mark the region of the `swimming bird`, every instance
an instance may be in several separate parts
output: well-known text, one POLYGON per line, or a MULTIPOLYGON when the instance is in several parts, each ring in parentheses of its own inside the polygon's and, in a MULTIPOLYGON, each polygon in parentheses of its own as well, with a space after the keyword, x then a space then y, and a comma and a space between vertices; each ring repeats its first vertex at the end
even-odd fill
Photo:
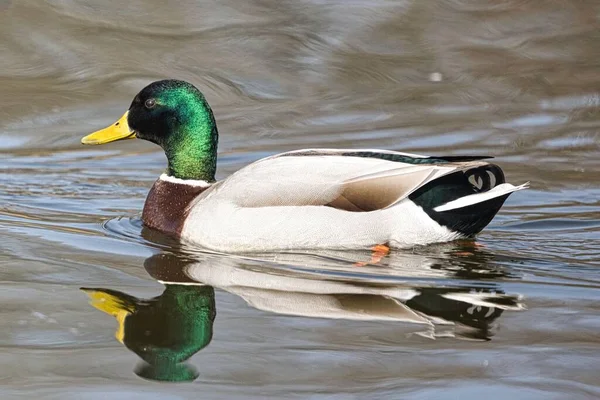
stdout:
POLYGON ((386 150, 368 149, 301 149, 270 156, 252 163, 220 181, 216 181, 218 130, 212 110, 201 91, 188 82, 177 80, 161 80, 149 84, 135 96, 128 110, 115 124, 84 137, 82 144, 101 144, 123 139, 143 139, 159 145, 167 156, 167 169, 152 186, 143 208, 142 221, 146 226, 176 237, 182 241, 217 251, 240 252, 315 249, 366 249, 378 246, 402 248, 474 236, 488 225, 511 193, 526 188, 527 184, 516 186, 506 183, 502 170, 481 156, 427 156, 386 150))

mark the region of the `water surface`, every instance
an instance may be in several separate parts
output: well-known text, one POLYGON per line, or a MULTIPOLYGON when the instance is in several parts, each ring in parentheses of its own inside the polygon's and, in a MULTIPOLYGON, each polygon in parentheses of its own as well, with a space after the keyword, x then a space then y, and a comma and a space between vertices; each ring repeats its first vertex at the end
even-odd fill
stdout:
POLYGON ((0 1, 0 92, 0 304, 0 397, 5 398, 115 399, 254 398, 508 398, 600 398, 600 199, 600 6, 597 2, 503 1, 181 1, 176 4, 154 1, 4 1, 0 1), (218 179, 257 159, 282 151, 311 147, 383 148, 435 155, 493 154, 512 183, 531 181, 531 189, 512 195, 500 213, 474 243, 458 242, 393 252, 377 265, 356 266, 370 257, 362 252, 297 253, 232 256, 190 249, 142 228, 139 217, 147 191, 166 165, 163 153, 149 142, 129 141, 98 147, 81 147, 79 138, 118 119, 139 89, 153 80, 171 77, 188 80, 200 87, 213 107, 220 131, 218 179), (187 381, 171 386, 156 380, 187 381))

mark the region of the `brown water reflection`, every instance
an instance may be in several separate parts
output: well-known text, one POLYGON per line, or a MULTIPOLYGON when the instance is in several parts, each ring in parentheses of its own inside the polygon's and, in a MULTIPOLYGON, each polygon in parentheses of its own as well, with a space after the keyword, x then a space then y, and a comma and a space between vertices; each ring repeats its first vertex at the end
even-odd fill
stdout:
POLYGON ((187 0, 174 3, 149 1, 0 1, 0 122, 0 342, 1 398, 91 398, 233 398, 296 397, 436 398, 485 396, 489 398, 600 398, 598 375, 600 272, 600 92, 600 5, 597 1, 453 0, 355 1, 187 0), (478 238, 484 249, 465 249, 463 244, 419 248, 384 259, 380 267, 348 269, 356 254, 308 255, 282 255, 243 260, 192 251, 203 279, 187 278, 212 285, 217 312, 211 344, 187 361, 193 385, 159 385, 141 379, 131 371, 140 358, 114 340, 114 318, 89 307, 79 287, 108 288, 134 297, 149 310, 182 310, 168 303, 170 290, 209 290, 207 286, 160 285, 141 268, 147 258, 182 255, 178 244, 142 234, 138 215, 149 187, 165 166, 164 155, 151 144, 133 141, 97 148, 81 148, 79 137, 111 122, 145 83, 167 77, 189 80, 201 88, 213 107, 221 134, 218 177, 224 177, 261 156, 304 147, 364 147, 436 154, 493 154, 512 182, 533 182, 527 193, 512 196, 496 219, 478 238), (447 328, 454 338, 423 334, 430 325, 397 321, 309 318, 281 304, 302 305, 288 285, 269 298, 258 283, 234 281, 239 274, 275 285, 302 278, 302 298, 311 297, 303 279, 340 286, 333 302, 376 311, 385 305, 456 325, 433 324, 435 333, 447 328), (490 315, 494 321, 472 323, 448 311, 466 298, 446 294, 461 289, 513 299, 523 295, 527 310, 490 315), (420 293, 398 301, 381 291, 400 287, 420 293), (460 340, 466 336, 492 340, 460 340))

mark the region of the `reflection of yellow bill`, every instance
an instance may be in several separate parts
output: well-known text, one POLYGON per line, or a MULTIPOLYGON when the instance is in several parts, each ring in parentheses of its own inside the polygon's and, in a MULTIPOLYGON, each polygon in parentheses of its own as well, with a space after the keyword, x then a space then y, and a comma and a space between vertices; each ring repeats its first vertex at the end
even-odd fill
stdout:
POLYGON ((135 310, 133 306, 127 304, 116 296, 99 290, 87 289, 82 289, 89 296, 91 305, 97 309, 115 317, 118 323, 118 327, 115 336, 119 342, 123 343, 125 332, 125 325, 124 327, 125 319, 135 310))
POLYGON ((118 120, 118 121, 108 127, 90 134, 81 139, 81 144, 95 145, 102 144, 124 139, 131 139, 135 138, 135 132, 131 131, 128 125, 127 118, 129 110, 118 120))

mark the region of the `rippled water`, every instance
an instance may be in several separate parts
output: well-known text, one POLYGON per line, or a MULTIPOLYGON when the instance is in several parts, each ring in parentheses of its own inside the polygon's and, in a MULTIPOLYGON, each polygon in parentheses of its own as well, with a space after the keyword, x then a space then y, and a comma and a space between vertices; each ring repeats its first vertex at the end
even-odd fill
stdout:
POLYGON ((307 398, 600 398, 600 69, 600 3, 593 1, 393 1, 179 1, 0 1, 0 117, 0 307, 0 398, 151 398, 307 398), (370 258, 368 253, 297 253, 231 256, 184 248, 169 239, 142 228, 139 217, 147 191, 166 164, 162 151, 147 142, 127 141, 101 147, 81 147, 79 137, 116 120, 145 83, 167 77, 189 80, 201 88, 213 107, 221 133, 218 178, 222 178, 254 160, 272 153, 306 147, 384 148, 429 154, 494 154, 511 182, 532 182, 530 191, 516 193, 476 242, 452 243, 393 252, 378 265, 356 266, 370 258), (192 381, 175 385, 159 384, 156 380, 192 381))

